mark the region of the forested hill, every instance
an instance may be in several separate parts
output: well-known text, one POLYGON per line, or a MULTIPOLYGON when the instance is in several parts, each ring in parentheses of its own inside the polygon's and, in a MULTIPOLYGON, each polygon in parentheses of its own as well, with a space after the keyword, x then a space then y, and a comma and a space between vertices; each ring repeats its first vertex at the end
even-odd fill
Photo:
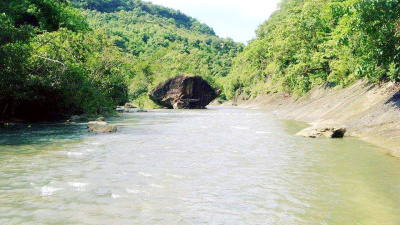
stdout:
POLYGON ((110 41, 122 51, 131 57, 130 61, 134 70, 130 75, 130 97, 139 101, 149 104, 147 93, 150 88, 170 77, 180 74, 194 74, 202 76, 215 86, 221 86, 219 80, 229 74, 233 59, 242 50, 244 46, 229 39, 222 39, 216 36, 212 29, 194 19, 174 10, 142 1, 118 0, 108 0, 106 5, 101 5, 101 1, 95 1, 94 5, 91 0, 82 0, 77 4, 87 9, 82 12, 95 33, 102 33, 110 41))
POLYGON ((300 95, 304 94, 314 86, 321 84, 326 84, 331 87, 336 86, 346 86, 360 79, 365 79, 371 82, 390 81, 395 81, 399 79, 400 63, 400 1, 396 0, 283 0, 280 4, 279 10, 257 30, 257 36, 236 59, 232 70, 226 83, 225 91, 229 97, 242 93, 253 96, 260 94, 285 91, 300 95))
POLYGON ((147 102, 147 91, 158 83, 181 73, 201 75, 216 86, 221 86, 221 80, 229 73, 233 58, 243 49, 243 45, 234 42, 230 39, 222 39, 216 36, 212 29, 196 20, 177 11, 137 0, 74 0, 70 2, 65 0, 11 0, 0 2, 0 120, 14 118, 30 119, 47 118, 60 115, 85 114, 104 114, 112 111, 116 105, 132 100, 143 104, 147 102))
POLYGON ((94 10, 104 13, 109 13, 123 11, 135 11, 138 16, 143 20, 145 19, 145 15, 149 16, 150 15, 154 17, 162 18, 167 22, 174 24, 178 27, 182 27, 190 30, 199 32, 210 35, 216 35, 212 28, 206 25, 201 23, 195 19, 184 14, 179 11, 175 10, 169 8, 138 0, 75 0, 71 0, 71 3, 74 7, 79 8, 94 10))

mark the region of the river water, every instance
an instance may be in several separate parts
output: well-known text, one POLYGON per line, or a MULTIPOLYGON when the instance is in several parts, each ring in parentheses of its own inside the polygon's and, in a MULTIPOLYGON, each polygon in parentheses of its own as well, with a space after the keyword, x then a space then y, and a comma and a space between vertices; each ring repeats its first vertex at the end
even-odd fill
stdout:
POLYGON ((400 224, 400 160, 389 156, 386 151, 355 139, 349 138, 342 140, 308 139, 292 135, 306 126, 302 123, 280 120, 265 111, 212 107, 207 110, 184 111, 158 110, 146 113, 125 114, 110 121, 119 126, 119 132, 106 135, 88 134, 85 125, 33 124, 31 128, 18 126, 0 130, 0 224, 290 224, 400 224))

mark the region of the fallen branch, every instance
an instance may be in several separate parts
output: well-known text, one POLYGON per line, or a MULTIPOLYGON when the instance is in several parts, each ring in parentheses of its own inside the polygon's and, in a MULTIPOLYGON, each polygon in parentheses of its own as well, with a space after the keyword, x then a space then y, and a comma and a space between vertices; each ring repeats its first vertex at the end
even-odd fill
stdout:
POLYGON ((34 56, 45 60, 60 64, 63 66, 63 70, 64 72, 66 68, 65 64, 57 60, 52 59, 37 55, 32 55, 34 56))

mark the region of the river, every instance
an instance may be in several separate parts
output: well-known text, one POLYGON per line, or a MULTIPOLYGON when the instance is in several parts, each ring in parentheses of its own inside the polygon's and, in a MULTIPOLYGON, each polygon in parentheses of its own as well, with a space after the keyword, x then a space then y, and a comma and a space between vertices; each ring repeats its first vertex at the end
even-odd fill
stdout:
POLYGON ((400 160, 388 155, 386 151, 356 139, 348 138, 342 140, 310 139, 292 136, 307 125, 302 123, 278 119, 265 111, 232 108, 212 107, 210 109, 189 111, 157 110, 146 113, 123 114, 121 118, 114 118, 109 121, 119 126, 118 133, 103 135, 88 134, 86 125, 34 124, 30 127, 18 126, 0 130, 0 224, 290 224, 400 224, 400 160))

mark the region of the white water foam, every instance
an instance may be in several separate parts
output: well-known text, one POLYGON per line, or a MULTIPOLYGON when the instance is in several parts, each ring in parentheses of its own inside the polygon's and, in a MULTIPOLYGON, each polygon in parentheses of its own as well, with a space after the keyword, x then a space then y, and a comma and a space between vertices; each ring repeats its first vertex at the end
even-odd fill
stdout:
POLYGON ((86 183, 74 182, 68 182, 69 185, 73 187, 79 188, 83 188, 88 185, 86 183))
POLYGON ((110 196, 114 199, 121 198, 122 196, 121 195, 113 194, 110 196))
POLYGON ((56 192, 63 189, 64 188, 57 188, 49 186, 45 186, 41 188, 41 189, 42 196, 50 196, 54 194, 56 192))
POLYGON ((74 156, 79 157, 84 155, 84 153, 76 152, 67 152, 67 155, 71 157, 72 156, 74 156))
POLYGON ((146 177, 152 177, 153 175, 147 173, 141 172, 139 172, 139 175, 146 177))
POLYGON ((251 128, 249 127, 242 127, 236 126, 232 126, 231 128, 239 130, 248 130, 251 128))

